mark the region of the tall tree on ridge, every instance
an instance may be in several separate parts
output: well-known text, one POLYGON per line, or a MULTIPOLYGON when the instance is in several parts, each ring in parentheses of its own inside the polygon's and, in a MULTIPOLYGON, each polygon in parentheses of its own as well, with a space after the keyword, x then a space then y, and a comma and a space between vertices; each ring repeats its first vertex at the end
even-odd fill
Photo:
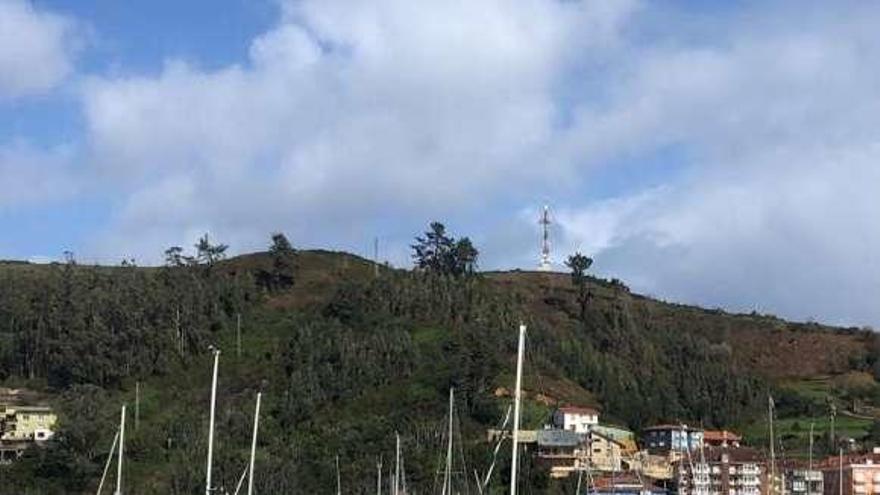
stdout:
POLYGON ((287 238, 283 233, 277 232, 271 235, 272 243, 269 250, 272 258, 272 267, 271 280, 270 284, 273 289, 285 289, 293 286, 295 281, 294 274, 296 267, 296 252, 287 238))
POLYGON ((432 222, 429 229, 424 235, 415 238, 416 243, 412 245, 414 262, 417 268, 426 272, 457 276, 472 275, 476 270, 476 265, 479 252, 468 237, 464 237, 458 240, 451 236, 447 235, 445 226, 439 222, 432 222))
POLYGON ((578 289, 578 300, 580 307, 580 317, 583 322, 585 319, 587 305, 592 296, 587 285, 587 277, 586 272, 591 266, 593 262, 592 258, 586 256, 577 251, 574 254, 569 256, 565 263, 571 270, 571 276, 572 284, 578 289))

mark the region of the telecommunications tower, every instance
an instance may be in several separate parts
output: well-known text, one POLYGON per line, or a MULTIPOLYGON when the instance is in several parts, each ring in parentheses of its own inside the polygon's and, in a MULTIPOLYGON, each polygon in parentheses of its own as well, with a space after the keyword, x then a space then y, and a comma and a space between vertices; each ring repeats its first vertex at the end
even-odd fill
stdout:
POLYGON ((550 251, 549 230, 551 223, 549 211, 549 207, 545 204, 539 223, 542 227, 542 240, 541 253, 539 267, 539 271, 552 271, 552 264, 550 256, 550 251))

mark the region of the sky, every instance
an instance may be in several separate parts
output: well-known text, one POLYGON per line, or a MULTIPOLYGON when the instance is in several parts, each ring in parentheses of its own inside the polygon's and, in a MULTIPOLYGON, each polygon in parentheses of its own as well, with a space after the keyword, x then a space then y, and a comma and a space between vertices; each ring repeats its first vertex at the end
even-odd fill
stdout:
POLYGON ((237 254, 265 248, 271 232, 284 231, 296 247, 340 249, 371 257, 376 238, 382 260, 407 267, 411 240, 433 220, 443 221, 454 236, 470 236, 481 251, 482 269, 534 268, 538 265, 540 207, 551 206, 553 255, 559 271, 566 256, 578 250, 593 257, 595 274, 625 281, 633 290, 666 300, 845 325, 880 325, 880 47, 880 3, 859 1, 423 0, 209 0, 130 2, 111 0, 0 0, 0 259, 53 260, 70 250, 83 262, 156 264, 170 245, 190 246, 205 232, 237 254))

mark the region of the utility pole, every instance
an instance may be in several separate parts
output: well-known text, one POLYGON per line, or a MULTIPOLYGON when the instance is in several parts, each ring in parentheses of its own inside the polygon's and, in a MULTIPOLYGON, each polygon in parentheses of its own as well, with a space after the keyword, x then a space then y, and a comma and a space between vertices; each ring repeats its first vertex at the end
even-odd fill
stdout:
POLYGON ((812 471, 813 469, 813 454, 814 432, 814 422, 811 422, 810 427, 809 450, 809 470, 812 471))
POLYGON ((835 421, 837 412, 836 409, 836 404, 832 401, 830 404, 830 439, 832 446, 836 443, 835 430, 835 421))
POLYGON ((237 356, 240 360, 241 356, 241 314, 237 312, 237 326, 236 324, 237 331, 236 336, 237 336, 236 340, 237 344, 237 356))
POLYGON ((178 353, 181 355, 183 354, 183 341, 180 323, 180 308, 178 304, 175 311, 175 324, 177 340, 178 353))
POLYGON ((379 274, 379 241, 378 237, 374 237, 374 247, 373 245, 374 251, 374 277, 378 278, 379 274))
POLYGON ((135 430, 137 431, 139 428, 139 416, 140 406, 139 408, 140 400, 140 392, 139 381, 136 381, 135 402, 135 430))

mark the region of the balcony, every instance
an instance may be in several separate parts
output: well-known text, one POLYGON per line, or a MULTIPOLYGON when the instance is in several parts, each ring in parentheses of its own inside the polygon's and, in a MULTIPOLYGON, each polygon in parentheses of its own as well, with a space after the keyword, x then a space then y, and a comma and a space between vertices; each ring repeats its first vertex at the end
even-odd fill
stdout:
POLYGON ((740 472, 743 474, 754 474, 756 475, 760 473, 760 470, 758 466, 753 464, 745 464, 740 467, 740 472))

